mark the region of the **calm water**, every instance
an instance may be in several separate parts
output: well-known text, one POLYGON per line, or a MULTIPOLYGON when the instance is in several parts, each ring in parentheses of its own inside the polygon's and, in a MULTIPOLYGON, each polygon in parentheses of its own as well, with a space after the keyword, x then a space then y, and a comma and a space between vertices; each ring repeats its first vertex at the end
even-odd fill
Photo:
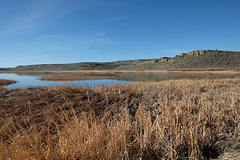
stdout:
MULTIPOLYGON (((137 81, 159 81, 171 79, 198 79, 207 78, 211 79, 220 78, 229 78, 240 77, 240 74, 191 74, 169 73, 128 73, 106 74, 90 74, 92 75, 87 74, 87 76, 115 76, 118 78, 113 80, 109 79, 97 80, 72 81, 41 81, 38 79, 45 76, 60 75, 67 75, 65 74, 27 74, 5 73, 0 73, 0 79, 6 79, 13 80, 17 81, 17 83, 12 85, 4 86, 4 87, 9 89, 14 88, 24 88, 32 86, 44 86, 65 85, 72 85, 81 86, 96 87, 102 85, 103 85, 126 84, 130 82, 137 81)), ((85 75, 83 74, 67 74, 70 75, 85 75)))

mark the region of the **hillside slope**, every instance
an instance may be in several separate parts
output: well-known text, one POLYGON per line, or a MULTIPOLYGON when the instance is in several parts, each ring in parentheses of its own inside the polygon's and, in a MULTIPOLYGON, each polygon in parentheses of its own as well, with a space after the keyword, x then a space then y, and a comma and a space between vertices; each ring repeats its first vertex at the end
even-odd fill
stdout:
POLYGON ((121 66, 116 69, 135 69, 139 70, 146 69, 160 70, 179 69, 196 69, 213 68, 218 69, 216 68, 223 69, 235 69, 240 67, 240 52, 224 51, 212 50, 208 50, 204 52, 204 50, 200 51, 195 51, 187 53, 183 53, 173 58, 164 57, 154 61, 140 63, 133 65, 125 67, 126 66, 121 66))
POLYGON ((142 62, 148 62, 154 60, 152 59, 146 59, 148 60, 142 59, 144 60, 128 60, 124 61, 106 62, 101 63, 99 62, 85 62, 79 63, 61 64, 46 64, 32 65, 18 66, 14 68, 9 69, 11 70, 18 71, 24 71, 28 70, 35 71, 42 71, 40 70, 48 71, 53 70, 51 71, 69 70, 114 70, 119 67, 130 66, 135 65, 142 62))
POLYGON ((85 62, 81 63, 61 64, 49 64, 33 65, 19 66, 15 68, 9 69, 17 71, 22 70, 57 70, 55 71, 62 70, 160 70, 183 69, 207 69, 211 68, 218 69, 235 69, 240 67, 240 52, 230 51, 208 50, 197 50, 199 51, 194 51, 186 53, 182 53, 173 58, 165 57, 158 59, 136 60, 117 61, 113 62, 102 62, 104 63, 96 62, 85 62))

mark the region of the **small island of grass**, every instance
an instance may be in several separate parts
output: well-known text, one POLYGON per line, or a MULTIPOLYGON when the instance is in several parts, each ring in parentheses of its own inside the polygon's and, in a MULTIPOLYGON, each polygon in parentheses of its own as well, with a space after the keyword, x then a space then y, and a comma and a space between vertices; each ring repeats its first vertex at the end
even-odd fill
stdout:
POLYGON ((76 75, 72 76, 48 76, 40 78, 39 79, 43 81, 71 81, 86 80, 92 80, 107 79, 116 79, 116 77, 114 76, 100 76, 96 77, 84 76, 79 76, 76 75))
POLYGON ((13 84, 17 82, 13 80, 10 80, 0 79, 0 86, 3 86, 13 84))

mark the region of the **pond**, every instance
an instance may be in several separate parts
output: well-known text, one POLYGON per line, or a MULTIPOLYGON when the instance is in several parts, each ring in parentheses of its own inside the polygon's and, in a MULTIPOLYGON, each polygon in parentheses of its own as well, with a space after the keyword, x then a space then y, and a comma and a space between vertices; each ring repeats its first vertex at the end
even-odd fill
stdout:
POLYGON ((206 78, 210 79, 223 78, 229 78, 240 77, 240 73, 238 74, 219 74, 213 73, 215 74, 198 73, 194 74, 178 73, 117 73, 113 74, 52 74, 54 73, 49 74, 29 73, 24 74, 14 73, 0 73, 0 79, 5 79, 14 80, 18 82, 4 87, 9 89, 14 88, 22 88, 31 87, 44 86, 65 85, 85 86, 88 87, 96 87, 102 85, 126 84, 130 82, 141 81, 159 81, 173 79, 201 79, 206 78), (47 76, 53 76, 55 75, 62 75, 60 76, 69 75, 91 76, 114 76, 117 78, 115 79, 111 79, 91 80, 69 81, 43 81, 39 80, 39 78, 47 76))

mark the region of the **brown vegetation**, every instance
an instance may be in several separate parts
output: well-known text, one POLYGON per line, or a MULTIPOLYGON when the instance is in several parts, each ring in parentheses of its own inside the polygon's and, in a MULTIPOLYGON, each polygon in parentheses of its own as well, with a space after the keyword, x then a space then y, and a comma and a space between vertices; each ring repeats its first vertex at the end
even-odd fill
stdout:
POLYGON ((10 80, 0 79, 0 86, 9 85, 15 83, 17 82, 13 80, 10 80))
POLYGON ((103 86, 93 89, 67 86, 55 87, 41 87, 21 89, 0 89, 1 118, 0 127, 1 140, 0 145, 0 159, 203 159, 217 156, 221 151, 220 147, 216 145, 219 140, 232 140, 239 141, 240 127, 240 99, 239 95, 240 91, 240 79, 209 80, 174 80, 158 82, 144 83, 132 83, 127 85, 107 86, 103 86))
POLYGON ((206 71, 230 71, 228 69, 224 68, 181 68, 179 69, 170 69, 167 71, 197 71, 201 72, 206 71))
POLYGON ((49 81, 70 81, 85 80, 92 80, 107 79, 116 79, 116 77, 112 76, 102 76, 94 77, 84 76, 80 76, 74 75, 76 76, 48 76, 40 78, 39 78, 40 80, 49 81))

